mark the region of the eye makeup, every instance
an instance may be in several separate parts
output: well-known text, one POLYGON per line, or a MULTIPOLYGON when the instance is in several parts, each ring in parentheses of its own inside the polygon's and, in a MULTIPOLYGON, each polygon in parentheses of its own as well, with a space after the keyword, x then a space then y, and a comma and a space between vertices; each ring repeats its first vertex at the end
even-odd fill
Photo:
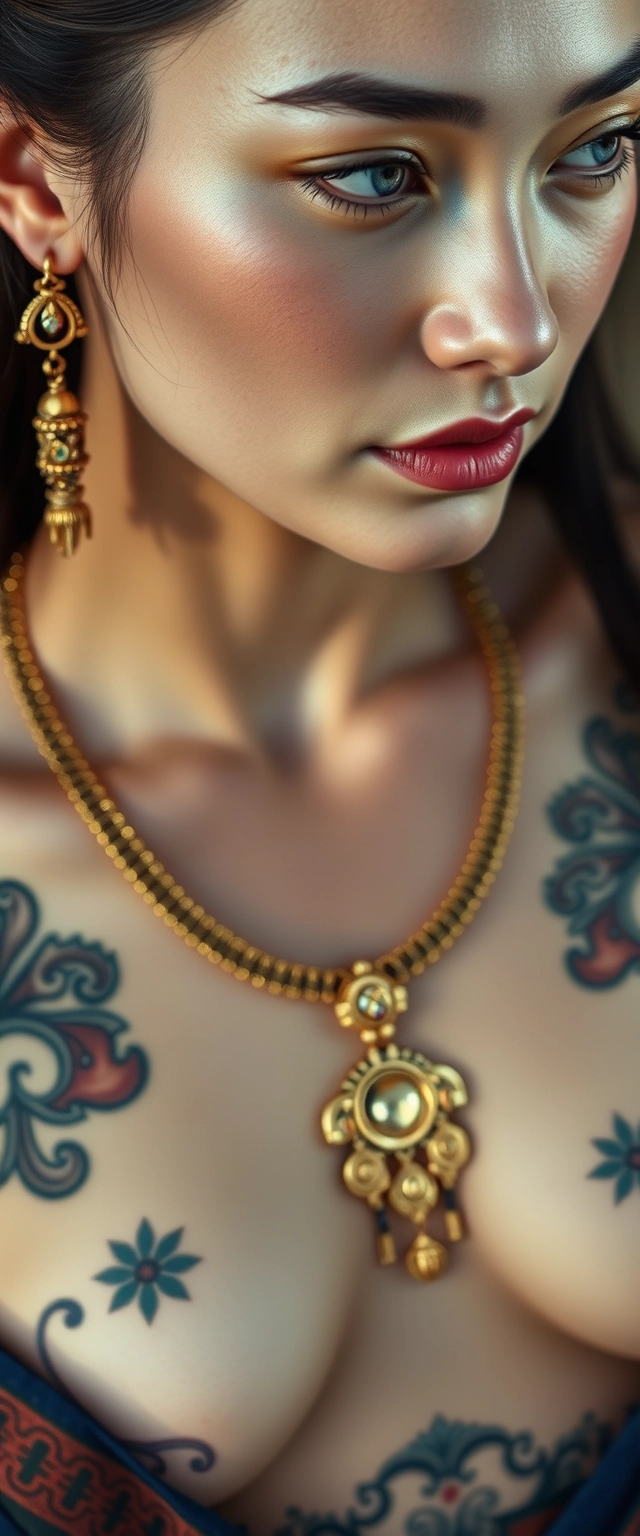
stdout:
POLYGON ((606 128, 602 132, 570 150, 557 160, 551 169, 562 174, 564 170, 587 186, 591 185, 596 189, 613 185, 635 161, 634 141, 640 140, 640 116, 627 126, 606 128), (575 157, 584 156, 582 165, 575 163, 575 157), (588 155, 593 154, 593 162, 589 166, 588 155), (573 159, 574 165, 568 164, 573 159))
POLYGON ((365 217, 372 212, 384 215, 394 211, 416 197, 428 194, 428 177, 424 169, 415 158, 390 152, 378 160, 356 161, 327 169, 324 173, 309 176, 302 181, 302 186, 312 200, 321 202, 333 211, 352 212, 354 216, 365 217))
MULTIPOLYGON (((300 185, 307 196, 333 213, 351 216, 361 221, 373 215, 380 219, 400 213, 415 204, 416 199, 430 197, 430 176, 416 156, 407 151, 390 150, 381 153, 379 158, 355 158, 346 162, 343 158, 337 163, 300 178, 300 185)), ((556 178, 570 178, 584 190, 602 190, 614 184, 635 161, 634 149, 625 142, 640 140, 640 116, 628 126, 605 130, 554 161, 548 173, 556 178), (571 157, 584 156, 584 164, 570 164, 571 157), (589 152, 594 156, 592 165, 587 164, 589 152)))

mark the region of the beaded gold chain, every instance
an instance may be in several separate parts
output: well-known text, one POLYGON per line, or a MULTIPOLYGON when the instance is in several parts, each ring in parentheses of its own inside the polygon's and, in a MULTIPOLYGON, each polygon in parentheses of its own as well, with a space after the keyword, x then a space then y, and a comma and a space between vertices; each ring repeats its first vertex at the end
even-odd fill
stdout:
POLYGON ((479 820, 462 868, 441 905, 407 941, 372 961, 359 960, 352 967, 322 968, 277 958, 242 939, 192 899, 139 837, 84 758, 53 703, 29 643, 24 603, 25 558, 16 552, 0 587, 0 636, 9 679, 30 732, 71 803, 114 865, 153 911, 189 947, 240 980, 289 998, 332 1004, 341 1026, 356 1029, 367 1050, 322 1112, 322 1131, 330 1145, 352 1146, 342 1173, 349 1192, 367 1201, 376 1216, 380 1262, 393 1263, 397 1254, 384 1200, 419 1228, 406 1254, 407 1267, 415 1279, 432 1280, 446 1267, 447 1249, 426 1231, 427 1217, 443 1190, 447 1236, 454 1242, 463 1234, 453 1186, 470 1153, 467 1133, 448 1116, 468 1101, 460 1073, 394 1042, 396 1018, 407 1009, 407 981, 437 961, 465 931, 487 895, 500 869, 514 824, 520 789, 524 718, 520 668, 516 647, 477 567, 464 566, 453 574, 487 667, 494 707, 487 778, 479 820))

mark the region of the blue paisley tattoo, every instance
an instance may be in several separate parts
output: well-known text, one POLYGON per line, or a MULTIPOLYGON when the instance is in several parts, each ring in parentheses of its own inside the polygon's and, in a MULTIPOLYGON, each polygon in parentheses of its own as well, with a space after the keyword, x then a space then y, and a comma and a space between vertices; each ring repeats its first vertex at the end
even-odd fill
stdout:
POLYGON ((0 881, 0 1040, 3 1044, 5 1086, 1 1111, 0 1187, 15 1173, 32 1194, 51 1199, 68 1197, 81 1187, 89 1171, 89 1156, 79 1141, 63 1138, 47 1154, 37 1138, 36 1127, 54 1127, 64 1131, 86 1120, 90 1112, 115 1110, 131 1102, 144 1088, 148 1074, 147 1058, 140 1047, 131 1045, 121 1052, 119 1037, 129 1028, 124 1020, 104 1007, 119 986, 119 974, 116 956, 75 936, 64 940, 50 933, 36 938, 40 912, 34 895, 18 881, 0 881), (48 1086, 41 1087, 43 1052, 47 1070, 48 1086))
POLYGON ((510 1435, 499 1427, 452 1421, 437 1415, 427 1430, 383 1464, 373 1480, 357 1486, 354 1503, 341 1514, 306 1514, 297 1507, 286 1510, 286 1522, 274 1536, 361 1536, 374 1531, 381 1536, 477 1536, 542 1536, 568 1501, 595 1468, 611 1441, 611 1431, 591 1414, 586 1414, 576 1429, 560 1439, 550 1453, 541 1448, 529 1432, 510 1435), (499 1494, 490 1481, 497 1462, 515 1485, 513 1494, 499 1494))
MULTIPOLYGON (((591 772, 562 790, 549 806, 549 817, 556 834, 572 846, 560 859, 543 889, 549 908, 566 919, 568 935, 579 941, 566 952, 567 969, 574 980, 589 988, 609 988, 619 984, 631 971, 640 972, 640 731, 618 726, 603 717, 591 720, 584 730, 583 747, 591 772)), ((638 701, 633 692, 621 685, 614 696, 619 713, 638 712, 638 701)))

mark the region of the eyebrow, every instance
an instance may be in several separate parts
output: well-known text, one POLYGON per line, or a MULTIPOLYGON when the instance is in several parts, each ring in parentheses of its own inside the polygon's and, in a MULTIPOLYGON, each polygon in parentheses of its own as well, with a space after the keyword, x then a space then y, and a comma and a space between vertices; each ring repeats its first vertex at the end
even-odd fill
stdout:
POLYGON ((634 43, 629 51, 618 63, 587 81, 575 87, 564 97, 559 106, 559 115, 565 115, 583 106, 595 105, 611 96, 624 91, 640 80, 640 36, 634 43))
POLYGON ((313 110, 329 109, 334 111, 357 112, 390 119, 435 121, 467 128, 480 128, 487 119, 486 104, 474 96, 408 86, 366 74, 351 72, 342 72, 327 75, 309 83, 280 93, 258 98, 264 103, 273 103, 313 110))
MULTIPOLYGON (((275 104, 311 110, 354 112, 395 120, 434 121, 469 129, 479 129, 487 122, 489 114, 485 101, 472 95, 408 86, 368 74, 344 71, 329 74, 308 83, 276 94, 258 96, 262 104, 275 104)), ((609 69, 574 87, 562 98, 557 109, 560 116, 565 116, 584 106, 596 104, 640 81, 640 36, 625 56, 609 69)))

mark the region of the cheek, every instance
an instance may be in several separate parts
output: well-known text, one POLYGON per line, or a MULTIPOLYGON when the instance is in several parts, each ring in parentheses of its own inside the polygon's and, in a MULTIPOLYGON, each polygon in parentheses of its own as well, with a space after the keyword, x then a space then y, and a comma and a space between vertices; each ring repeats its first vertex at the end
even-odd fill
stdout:
MULTIPOLYGON (((373 292, 368 298, 348 235, 330 245, 321 236, 292 234, 286 212, 277 219, 261 212, 259 194, 239 202, 223 188, 217 197, 182 197, 179 206, 167 200, 160 204, 153 187, 141 187, 132 210, 132 244, 156 326, 135 315, 135 339, 152 366, 148 372, 133 348, 118 347, 127 384, 144 414, 153 416, 170 398, 174 422, 183 405, 193 429, 193 439, 223 435, 228 444, 248 435, 273 443, 273 434, 293 438, 305 422, 307 465, 315 433, 318 441, 343 441, 350 415, 357 413, 362 385, 385 350, 379 327, 372 323, 373 292)), ((163 418, 152 423, 165 431, 163 418)))
POLYGON ((606 197, 603 201, 601 218, 597 213, 597 207, 583 225, 569 230, 569 238, 554 264, 557 275, 550 285, 549 296, 567 347, 573 360, 577 357, 604 310, 626 252, 633 226, 637 203, 636 183, 633 168, 629 174, 628 196, 624 199, 614 190, 608 195, 618 203, 614 214, 609 214, 606 197))

